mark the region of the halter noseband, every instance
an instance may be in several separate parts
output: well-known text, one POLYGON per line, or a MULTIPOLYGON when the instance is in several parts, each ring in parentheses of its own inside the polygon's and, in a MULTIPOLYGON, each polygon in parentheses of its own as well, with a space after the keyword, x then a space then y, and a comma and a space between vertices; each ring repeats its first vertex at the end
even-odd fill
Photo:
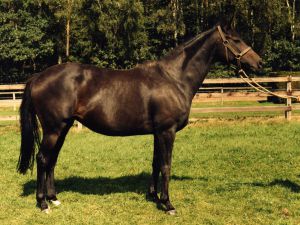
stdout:
POLYGON ((240 63, 241 58, 251 50, 251 47, 246 48, 246 49, 241 52, 239 52, 233 48, 233 47, 230 43, 226 38, 225 35, 220 26, 217 26, 218 30, 224 46, 225 48, 226 58, 227 62, 229 62, 228 53, 228 48, 235 57, 236 58, 238 67, 241 68, 241 61, 240 63))

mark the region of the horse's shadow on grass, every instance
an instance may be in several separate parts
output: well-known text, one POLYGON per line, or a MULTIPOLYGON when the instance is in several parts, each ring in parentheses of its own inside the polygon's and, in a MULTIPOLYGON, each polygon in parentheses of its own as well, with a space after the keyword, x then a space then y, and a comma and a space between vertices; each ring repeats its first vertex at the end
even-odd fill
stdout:
MULTIPOLYGON (((274 187, 278 186, 286 189, 294 193, 300 193, 300 186, 296 183, 288 179, 275 179, 272 181, 267 183, 261 182, 254 182, 238 183, 234 183, 230 184, 231 188, 235 186, 236 187, 244 186, 244 185, 252 187, 258 187, 267 188, 274 187)), ((229 189, 230 191, 230 188, 229 189)))
MULTIPOLYGON (((146 193, 150 179, 150 174, 146 173, 140 173, 140 174, 128 176, 124 176, 115 178, 100 177, 92 178, 87 178, 75 176, 70 177, 60 180, 55 181, 57 191, 60 193, 63 192, 75 192, 88 195, 105 195, 115 193, 124 193, 128 192, 141 193, 146 193)), ((24 184, 22 196, 27 196, 31 194, 35 193, 36 187, 36 180, 30 180, 24 184)), ((195 178, 185 176, 178 176, 174 175, 170 177, 173 180, 191 180, 195 178)))
POLYGON ((298 184, 287 179, 275 179, 275 180, 267 184, 259 183, 254 183, 251 185, 255 186, 266 187, 270 187, 279 186, 288 189, 292 192, 296 193, 300 193, 300 186, 298 184))
MULTIPOLYGON (((61 180, 56 180, 56 188, 59 193, 64 192, 76 192, 81 194, 90 195, 104 195, 116 193, 123 193, 132 192, 140 194, 146 194, 150 179, 151 175, 145 172, 135 175, 125 176, 114 178, 102 177, 88 178, 76 176, 69 177, 61 180)), ((278 186, 282 187, 294 193, 300 193, 300 185, 288 179, 275 179, 270 182, 258 182, 224 183, 223 188, 216 187, 216 192, 228 191, 232 191, 246 185, 245 186, 266 188, 278 186)), ((36 180, 30 180, 23 185, 23 191, 22 196, 28 196, 35 193, 36 189, 36 180)), ((205 182, 209 182, 209 179, 205 178, 195 178, 187 176, 179 176, 173 175, 170 179, 177 181, 193 180, 197 179, 201 180, 205 182)))

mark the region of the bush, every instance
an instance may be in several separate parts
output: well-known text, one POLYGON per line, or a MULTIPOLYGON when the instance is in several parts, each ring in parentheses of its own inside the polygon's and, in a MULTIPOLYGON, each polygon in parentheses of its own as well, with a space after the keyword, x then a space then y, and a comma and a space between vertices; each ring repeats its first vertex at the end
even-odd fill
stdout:
POLYGON ((271 67, 273 71, 291 71, 300 70, 300 41, 292 42, 285 40, 281 40, 279 41, 274 41, 271 49, 266 55, 265 60, 266 62, 268 67, 271 67))
POLYGON ((236 75, 234 71, 227 65, 226 65, 219 63, 214 63, 216 64, 212 65, 211 69, 207 77, 208 78, 225 78, 234 77, 236 75))

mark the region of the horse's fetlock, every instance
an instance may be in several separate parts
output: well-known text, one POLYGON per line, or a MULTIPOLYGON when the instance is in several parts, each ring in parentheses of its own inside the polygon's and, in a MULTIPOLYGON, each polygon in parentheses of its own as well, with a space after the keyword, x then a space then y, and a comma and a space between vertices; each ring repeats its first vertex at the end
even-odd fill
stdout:
POLYGON ((161 203, 165 204, 169 201, 169 197, 166 195, 162 194, 160 198, 161 203))
POLYGON ((46 196, 42 193, 38 193, 36 196, 38 202, 41 203, 43 200, 44 202, 45 197, 46 196))
POLYGON ((46 196, 46 200, 51 201, 49 200, 56 201, 57 199, 56 194, 49 194, 46 196))

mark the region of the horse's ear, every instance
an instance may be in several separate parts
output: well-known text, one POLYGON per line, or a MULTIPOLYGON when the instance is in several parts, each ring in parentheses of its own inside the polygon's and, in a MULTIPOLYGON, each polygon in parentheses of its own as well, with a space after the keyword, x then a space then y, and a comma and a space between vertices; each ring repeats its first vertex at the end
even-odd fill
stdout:
POLYGON ((222 30, 225 32, 229 31, 231 30, 233 26, 232 25, 233 18, 230 18, 228 21, 228 18, 224 19, 226 18, 222 19, 219 23, 218 21, 217 25, 221 26, 222 30))
POLYGON ((236 12, 236 10, 235 6, 231 4, 226 4, 224 8, 224 13, 221 17, 221 21, 219 25, 220 25, 225 32, 231 30, 233 28, 233 24, 236 12))

